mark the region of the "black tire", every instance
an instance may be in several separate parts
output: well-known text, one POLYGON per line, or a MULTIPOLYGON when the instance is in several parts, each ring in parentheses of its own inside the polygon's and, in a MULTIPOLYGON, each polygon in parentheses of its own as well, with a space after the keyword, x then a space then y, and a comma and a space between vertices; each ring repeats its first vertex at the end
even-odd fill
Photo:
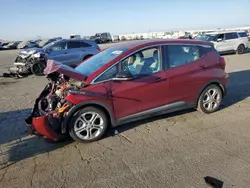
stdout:
POLYGON ((236 52, 236 54, 243 54, 245 51, 245 46, 242 44, 240 44, 237 49, 236 52))
POLYGON ((33 65, 32 63, 31 70, 32 74, 37 75, 35 76, 40 76, 44 75, 44 70, 46 66, 44 62, 40 61, 35 62, 33 65))
POLYGON ((214 84, 210 84, 212 85, 207 86, 200 95, 197 104, 197 110, 206 114, 209 114, 214 112, 218 110, 222 101, 223 95, 221 88, 214 84), (211 97, 213 96, 213 93, 211 94, 212 91, 217 91, 217 95, 215 97, 211 97), (211 99, 212 100, 206 100, 209 99, 208 94, 208 93, 210 93, 211 99), (206 105, 211 105, 212 108, 208 108, 210 107, 206 105), (212 102, 207 102, 210 101, 212 102), (215 98, 217 99, 214 99, 215 98))
MULTIPOLYGON (((107 130, 108 126, 108 119, 105 113, 101 110, 95 107, 90 107, 92 106, 88 107, 87 107, 80 110, 72 117, 69 123, 69 127, 68 128, 69 134, 74 140, 78 142, 87 143, 99 140, 100 139, 104 136, 107 130), (100 115, 99 116, 103 119, 99 121, 102 122, 102 128, 99 133, 99 134, 95 136, 92 138, 82 138, 85 136, 80 133, 79 133, 77 134, 75 129, 79 124, 83 122, 80 119, 81 116, 90 114, 93 113, 100 115), (79 134, 82 136, 83 137, 79 137, 79 134)), ((91 128, 87 126, 92 126, 90 125, 85 125, 87 127, 81 132, 85 132, 87 133, 89 131, 91 132, 96 129, 89 130, 92 129, 91 128)), ((84 126, 83 125, 79 125, 82 126, 84 126)), ((97 130, 96 134, 98 132, 97 130)), ((89 120, 88 122, 90 122, 89 120)), ((85 119, 86 121, 86 118, 85 119)))

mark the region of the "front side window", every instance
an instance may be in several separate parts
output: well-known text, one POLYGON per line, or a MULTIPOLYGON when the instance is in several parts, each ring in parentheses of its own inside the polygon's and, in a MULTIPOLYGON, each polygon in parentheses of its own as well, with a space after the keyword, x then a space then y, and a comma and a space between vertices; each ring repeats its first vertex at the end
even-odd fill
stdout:
POLYGON ((115 77, 117 73, 117 66, 113 66, 113 67, 109 69, 98 78, 94 81, 96 82, 99 82, 109 80, 115 77))
POLYGON ((159 72, 161 69, 160 52, 158 47, 153 47, 155 48, 152 48, 140 51, 130 56, 121 62, 121 71, 129 71, 133 76, 150 75, 154 73, 159 72))
POLYGON ((197 46, 191 45, 169 45, 167 49, 168 59, 169 66, 167 67, 171 68, 181 66, 195 61, 199 59, 200 58, 200 54, 199 49, 197 46))
POLYGON ((220 39, 220 40, 224 40, 225 39, 225 35, 223 34, 218 34, 217 36, 217 40, 220 39))
POLYGON ((65 42, 60 42, 58 43, 57 43, 51 47, 51 50, 54 51, 58 51, 67 49, 67 43, 65 42))

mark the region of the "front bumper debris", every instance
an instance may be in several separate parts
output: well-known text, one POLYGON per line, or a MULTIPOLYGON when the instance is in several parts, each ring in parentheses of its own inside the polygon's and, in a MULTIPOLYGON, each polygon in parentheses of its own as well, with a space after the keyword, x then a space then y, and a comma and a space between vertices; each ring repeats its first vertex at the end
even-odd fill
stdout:
POLYGON ((49 125, 48 117, 47 115, 45 116, 37 117, 33 117, 31 121, 32 121, 31 124, 26 123, 27 125, 28 130, 30 134, 38 136, 44 136, 44 137, 54 141, 56 141, 60 140, 61 136, 55 132, 55 131, 51 129, 49 125))

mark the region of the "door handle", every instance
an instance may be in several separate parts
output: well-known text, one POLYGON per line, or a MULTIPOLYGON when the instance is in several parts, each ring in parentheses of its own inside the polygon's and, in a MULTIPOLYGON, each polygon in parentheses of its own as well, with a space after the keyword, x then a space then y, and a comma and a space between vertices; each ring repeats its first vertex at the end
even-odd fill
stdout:
POLYGON ((206 65, 203 65, 199 66, 203 69, 205 69, 209 67, 206 65))
POLYGON ((157 78, 153 81, 154 83, 166 81, 168 79, 166 78, 157 78))

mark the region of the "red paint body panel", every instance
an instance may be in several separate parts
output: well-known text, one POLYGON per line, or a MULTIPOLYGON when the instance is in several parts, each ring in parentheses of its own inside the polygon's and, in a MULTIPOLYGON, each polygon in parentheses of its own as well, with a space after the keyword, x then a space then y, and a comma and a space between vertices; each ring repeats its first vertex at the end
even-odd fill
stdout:
POLYGON ((168 87, 168 81, 160 81, 166 78, 166 72, 163 71, 155 74, 152 76, 145 77, 129 81, 125 81, 121 83, 117 82, 113 82, 112 85, 113 100, 115 111, 116 118, 120 119, 119 118, 149 109, 157 107, 163 105, 167 103, 168 87))

